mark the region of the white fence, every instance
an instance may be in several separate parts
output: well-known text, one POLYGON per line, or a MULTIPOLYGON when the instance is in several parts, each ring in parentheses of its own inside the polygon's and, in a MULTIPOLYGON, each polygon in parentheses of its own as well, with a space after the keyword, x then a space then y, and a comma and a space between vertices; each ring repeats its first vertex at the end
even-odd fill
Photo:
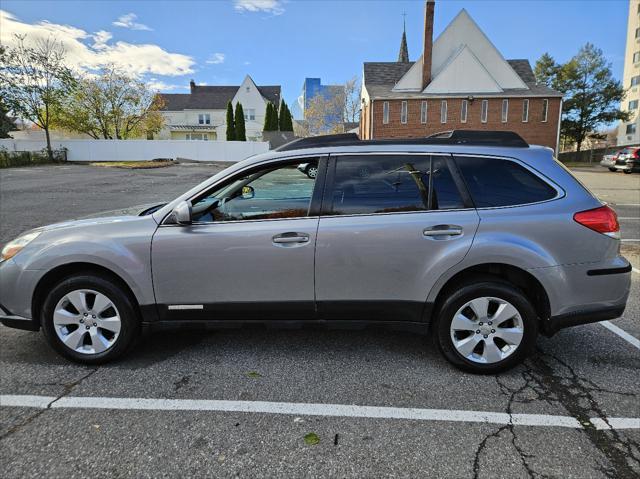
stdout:
MULTIPOLYGON (((269 142, 205 141, 171 140, 52 140, 53 149, 67 148, 67 161, 84 161, 88 162, 107 161, 144 161, 159 158, 185 159, 196 161, 215 161, 232 162, 239 161, 252 155, 269 151, 269 142)), ((12 151, 39 151, 46 147, 45 141, 0 139, 0 147, 12 151)))

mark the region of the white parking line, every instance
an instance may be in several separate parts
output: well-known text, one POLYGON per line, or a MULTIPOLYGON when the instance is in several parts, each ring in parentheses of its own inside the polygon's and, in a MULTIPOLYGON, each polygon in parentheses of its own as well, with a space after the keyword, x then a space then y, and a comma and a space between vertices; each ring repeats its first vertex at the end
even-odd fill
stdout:
MULTIPOLYGON (((0 395, 0 406, 42 408, 101 409, 124 410, 179 411, 203 411, 278 414, 287 415, 416 420, 482 423, 506 425, 511 424, 522 426, 581 428, 586 427, 576 417, 540 414, 510 414, 502 412, 408 408, 328 404, 249 401, 207 400, 91 397, 63 397, 57 400, 53 397, 25 395, 0 395)), ((598 429, 640 429, 640 418, 626 418, 591 418, 591 424, 598 429)))
POLYGON ((640 220, 640 217, 618 217, 618 220, 640 220))
POLYGON ((640 349, 640 340, 636 338, 622 329, 608 321, 601 321, 600 324, 632 345, 638 349, 640 349))
POLYGON ((622 239, 621 242, 640 242, 640 239, 622 239))
POLYGON ((640 270, 634 267, 632 267, 632 271, 636 273, 640 274, 640 270))

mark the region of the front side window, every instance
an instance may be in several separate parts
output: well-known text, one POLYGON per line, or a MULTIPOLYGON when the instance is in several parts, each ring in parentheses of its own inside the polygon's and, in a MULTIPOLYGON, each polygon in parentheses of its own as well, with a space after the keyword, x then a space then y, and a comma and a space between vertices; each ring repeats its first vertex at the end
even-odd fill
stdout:
POLYGON ((508 109, 509 103, 508 99, 504 99, 502 103, 502 112, 501 119, 504 124, 508 121, 508 109))
POLYGON ((463 208, 463 203, 444 157, 439 156, 419 155, 389 155, 367 156, 341 156, 337 158, 330 213, 334 215, 367 214, 409 212, 463 208))
POLYGON ((487 122, 488 112, 488 100, 482 100, 481 109, 481 120, 482 124, 487 122))
POLYGON ((211 122, 210 118, 210 114, 199 114, 198 117, 198 123, 202 125, 209 125, 211 122))
POLYGON ((312 196, 318 164, 317 159, 312 159, 307 162, 267 168, 238 178, 195 200, 192 205, 193 222, 202 223, 228 221, 277 219, 307 217, 312 196))
POLYGON ((467 100, 462 100, 461 109, 461 113, 460 120, 463 124, 467 122, 468 102, 467 100))
POLYGON ((558 192, 531 172, 513 161, 494 158, 456 156, 455 160, 460 169, 476 208, 522 205, 548 200, 554 198, 558 192))
POLYGON ((442 100, 441 103, 441 123, 443 123, 443 124, 447 122, 447 102, 446 100, 442 100))
POLYGON ((427 122, 427 101, 422 101, 421 104, 421 122, 422 124, 426 124, 427 122))
POLYGON ((523 122, 528 122, 529 110, 529 101, 528 99, 524 99, 523 102, 522 121, 523 122))
POLYGON ((406 124, 407 122, 408 110, 408 106, 407 101, 402 101, 401 106, 401 112, 400 119, 402 124, 406 124))
POLYGON ((383 124, 388 124, 389 122, 389 102, 385 101, 384 103, 383 101, 383 124))

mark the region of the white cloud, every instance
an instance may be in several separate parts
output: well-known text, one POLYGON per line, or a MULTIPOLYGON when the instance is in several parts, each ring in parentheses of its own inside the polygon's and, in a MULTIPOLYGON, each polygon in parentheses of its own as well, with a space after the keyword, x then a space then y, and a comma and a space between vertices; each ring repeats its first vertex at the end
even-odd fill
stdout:
POLYGON ((213 53, 206 61, 207 64, 222 64, 225 60, 225 54, 223 53, 213 53))
POLYGON ((193 73, 194 60, 191 56, 169 52, 154 44, 134 44, 122 41, 111 42, 113 36, 110 32, 100 31, 90 34, 83 30, 72 26, 52 23, 45 21, 32 24, 22 22, 13 15, 0 9, 0 45, 13 46, 17 41, 15 34, 26 36, 27 45, 41 39, 54 38, 65 47, 68 65, 77 70, 89 71, 98 69, 105 65, 112 64, 129 74, 138 77, 146 74, 176 76, 193 73))
POLYGON ((281 15, 285 10, 283 6, 283 2, 280 0, 234 0, 234 9, 242 13, 247 12, 267 12, 276 15, 281 15))
POLYGON ((133 13, 129 13, 121 16, 115 21, 113 23, 114 26, 131 29, 134 30, 149 31, 153 30, 145 24, 135 22, 137 15, 133 13))
POLYGON ((179 89, 185 89, 187 88, 183 85, 169 84, 155 78, 151 78, 146 84, 148 88, 154 91, 165 91, 163 92, 171 91, 179 89))
POLYGON ((246 61, 242 63, 245 65, 249 65, 252 63, 250 61, 246 61))

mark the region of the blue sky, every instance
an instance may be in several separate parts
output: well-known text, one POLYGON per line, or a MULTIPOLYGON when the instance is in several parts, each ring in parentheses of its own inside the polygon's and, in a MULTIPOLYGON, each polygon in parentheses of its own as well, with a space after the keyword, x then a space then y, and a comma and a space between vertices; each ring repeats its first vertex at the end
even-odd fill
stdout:
MULTIPOLYGON (((0 40, 6 44, 13 31, 42 34, 51 32, 68 43, 67 51, 85 68, 92 68, 106 61, 120 64, 164 91, 185 92, 190 79, 207 84, 239 84, 248 72, 258 84, 281 84, 286 102, 295 103, 305 77, 321 77, 324 83, 340 83, 361 73, 363 61, 396 61, 402 29, 402 13, 406 12, 407 33, 410 59, 415 60, 421 53, 424 1, 390 0, 316 0, 144 1, 22 1, 3 0, 1 5, 0 40)), ((506 58, 527 58, 533 63, 546 50, 559 61, 568 60, 587 40, 601 48, 611 63, 615 77, 622 77, 628 4, 626 0, 590 1, 539 0, 531 1, 440 0, 436 2, 435 33, 441 32, 461 8, 465 8, 506 58)))

